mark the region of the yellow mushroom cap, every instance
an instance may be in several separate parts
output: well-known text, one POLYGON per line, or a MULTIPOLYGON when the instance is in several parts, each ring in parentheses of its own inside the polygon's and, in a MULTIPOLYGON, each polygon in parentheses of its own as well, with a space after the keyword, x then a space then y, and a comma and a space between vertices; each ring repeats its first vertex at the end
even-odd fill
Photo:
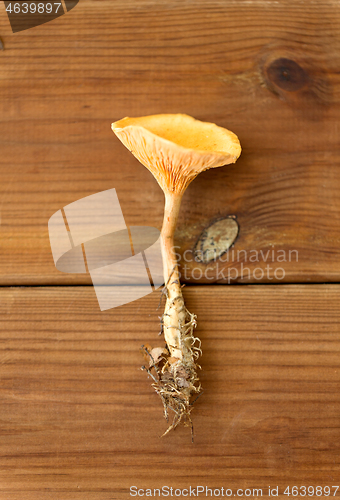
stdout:
POLYGON ((112 130, 122 142, 145 167, 149 169, 154 176, 164 192, 183 193, 191 181, 202 171, 235 162, 241 153, 241 147, 238 138, 234 133, 215 124, 197 120, 187 114, 160 114, 134 118, 126 117, 112 124, 112 130))

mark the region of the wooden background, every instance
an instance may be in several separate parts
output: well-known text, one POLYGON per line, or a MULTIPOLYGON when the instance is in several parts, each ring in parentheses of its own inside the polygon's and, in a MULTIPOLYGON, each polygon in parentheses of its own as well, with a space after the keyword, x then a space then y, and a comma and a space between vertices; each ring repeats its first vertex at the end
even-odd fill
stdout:
POLYGON ((212 487, 264 488, 279 486, 282 499, 284 486, 339 485, 339 385, 340 167, 339 132, 340 102, 340 4, 335 0, 313 2, 280 0, 82 0, 70 13, 44 25, 13 34, 4 7, 0 2, 0 36, 5 50, 0 51, 0 322, 0 500, 130 499, 129 487, 187 486, 200 484, 212 487), (139 344, 159 342, 157 308, 159 292, 119 308, 101 313, 88 275, 60 273, 54 266, 48 236, 47 221, 56 210, 85 196, 115 187, 128 225, 162 226, 163 194, 149 172, 130 155, 110 130, 111 122, 127 116, 182 112, 229 128, 239 136, 244 151, 236 164, 200 174, 185 193, 176 238, 181 252, 194 247, 202 231, 219 218, 235 215, 241 228, 234 251, 298 251, 298 261, 270 263, 273 269, 284 267, 284 280, 241 275, 241 264, 264 269, 269 262, 227 262, 222 265, 238 269, 238 278, 228 287, 213 267, 201 281, 191 275, 196 264, 190 264, 185 295, 190 309, 198 315, 198 332, 203 344, 201 380, 205 391, 194 408, 195 443, 191 445, 189 429, 183 428, 160 440, 165 427, 160 403, 140 369, 139 344))

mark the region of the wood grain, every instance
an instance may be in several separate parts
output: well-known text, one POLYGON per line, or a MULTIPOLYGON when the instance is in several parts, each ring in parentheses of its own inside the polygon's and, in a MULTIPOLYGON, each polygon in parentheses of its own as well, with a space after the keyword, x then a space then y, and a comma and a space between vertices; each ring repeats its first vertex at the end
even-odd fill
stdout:
POLYGON ((186 306, 198 315, 198 330, 203 350, 201 380, 205 391, 193 409, 194 445, 190 441, 190 429, 182 427, 163 439, 159 437, 166 428, 160 401, 152 389, 145 373, 138 370, 143 361, 138 351, 141 343, 159 344, 163 340, 157 336, 159 324, 157 307, 159 296, 158 291, 132 303, 100 313, 93 287, 45 287, 0 289, 0 314, 2 325, 0 336, 0 500, 119 499, 130 498, 129 487, 135 485, 141 488, 156 488, 168 485, 174 488, 203 485, 215 488, 263 488, 263 497, 267 497, 267 486, 279 486, 280 498, 284 498, 283 489, 288 485, 337 485, 339 480, 340 345, 339 316, 340 288, 336 285, 249 286, 242 287, 189 287, 185 289, 186 306))
MULTIPOLYGON (((187 190, 181 211, 177 239, 181 252, 193 248, 202 231, 216 219, 229 215, 237 216, 241 231, 234 249, 241 251, 296 250, 300 258, 284 264, 285 276, 277 282, 340 281, 340 205, 339 132, 338 121, 340 109, 340 7, 335 0, 317 2, 190 0, 114 0, 82 0, 72 11, 50 23, 13 35, 2 3, 0 7, 0 34, 6 49, 0 52, 0 192, 1 206, 0 283, 4 285, 41 284, 90 284, 89 276, 59 273, 53 265, 46 222, 60 208, 87 195, 114 187, 117 191, 127 224, 161 227, 163 196, 149 172, 134 159, 112 134, 109 123, 123 117, 165 112, 184 112, 229 128, 239 135, 244 152, 237 164, 201 174, 187 190)), ((270 274, 258 279, 253 272, 258 267, 265 270, 268 262, 249 263, 250 273, 240 271, 243 258, 222 264, 220 269, 201 267, 202 278, 195 263, 188 263, 187 282, 229 282, 218 273, 221 269, 236 268, 239 282, 271 282, 275 268, 282 267, 276 260, 270 274)))

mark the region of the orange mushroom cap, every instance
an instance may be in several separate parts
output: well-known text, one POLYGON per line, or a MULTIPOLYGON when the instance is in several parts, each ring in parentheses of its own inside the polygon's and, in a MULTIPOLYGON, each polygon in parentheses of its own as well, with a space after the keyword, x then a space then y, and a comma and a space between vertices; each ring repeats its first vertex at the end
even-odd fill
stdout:
POLYGON ((154 176, 164 192, 183 193, 192 180, 202 171, 235 162, 241 153, 241 147, 238 138, 233 132, 209 122, 203 122, 185 114, 159 114, 135 118, 126 117, 112 124, 112 130, 122 142, 133 154, 154 176))

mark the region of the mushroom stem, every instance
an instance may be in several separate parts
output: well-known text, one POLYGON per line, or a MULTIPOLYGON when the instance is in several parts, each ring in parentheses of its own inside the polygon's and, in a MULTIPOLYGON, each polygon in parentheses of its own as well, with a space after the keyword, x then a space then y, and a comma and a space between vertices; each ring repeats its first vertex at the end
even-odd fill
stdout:
POLYGON ((182 198, 182 194, 177 194, 165 192, 165 206, 163 224, 161 234, 161 244, 163 260, 164 276, 166 291, 166 302, 165 311, 163 317, 163 326, 164 336, 170 352, 171 356, 180 360, 183 358, 183 343, 181 339, 181 331, 182 327, 185 323, 186 314, 179 276, 178 266, 174 244, 174 235, 182 198))
POLYGON ((176 227, 182 198, 183 194, 170 193, 166 192, 165 195, 165 205, 163 223, 161 233, 161 239, 163 262, 164 276, 165 284, 167 284, 171 273, 171 282, 179 278, 176 255, 174 251, 174 235, 176 227))
POLYGON ((165 191, 165 204, 164 219, 161 234, 161 243, 164 271, 166 302, 162 320, 164 336, 169 353, 159 374, 160 379, 159 383, 153 384, 157 392, 162 398, 166 418, 170 409, 175 412, 175 417, 165 434, 178 425, 183 419, 191 424, 190 416, 192 395, 200 392, 200 386, 196 371, 197 367, 195 361, 199 355, 201 348, 195 344, 200 343, 198 338, 194 336, 194 329, 196 325, 196 316, 190 313, 185 306, 179 277, 178 264, 174 247, 174 235, 183 193, 174 193, 165 191))

